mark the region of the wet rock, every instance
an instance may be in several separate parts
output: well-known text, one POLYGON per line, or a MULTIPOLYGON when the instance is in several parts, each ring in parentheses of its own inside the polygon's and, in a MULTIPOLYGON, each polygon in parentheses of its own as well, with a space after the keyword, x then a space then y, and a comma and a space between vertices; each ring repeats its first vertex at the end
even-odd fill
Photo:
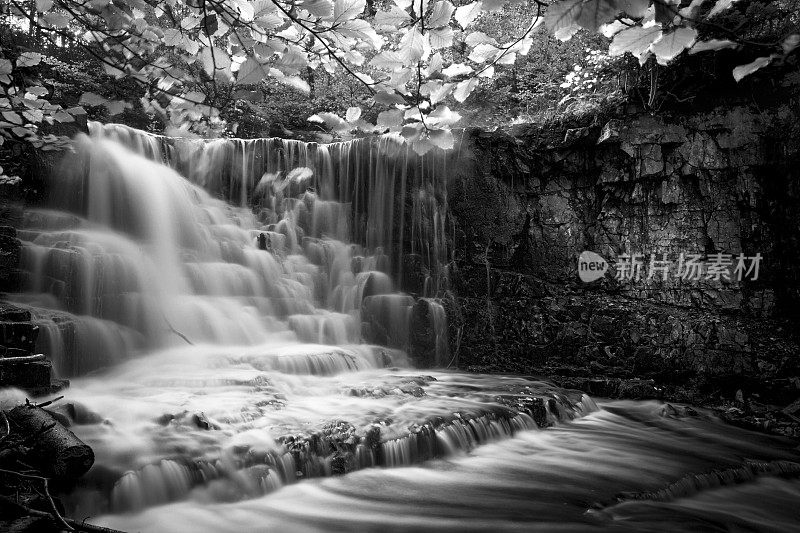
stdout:
POLYGON ((16 237, 16 231, 12 228, 8 226, 0 226, 0 291, 7 291, 12 292, 18 289, 18 274, 17 269, 19 262, 21 251, 21 243, 16 237))
POLYGON ((640 380, 634 379, 632 380, 625 380, 620 384, 619 395, 620 398, 641 400, 648 399, 655 399, 661 396, 660 390, 655 387, 653 381, 647 380, 640 380))
POLYGON ((78 402, 63 402, 47 410, 52 414, 58 418, 61 423, 68 427, 72 425, 89 425, 102 423, 104 419, 98 414, 88 408, 84 405, 78 402))
POLYGON ((621 122, 617 119, 612 119, 606 123, 602 130, 599 138, 597 144, 609 143, 616 142, 620 139, 622 126, 621 122))
POLYGON ((38 327, 30 321, 29 315, 26 321, 16 321, 6 320, 0 321, 0 346, 20 349, 30 353, 34 351, 36 341, 39 331, 38 327))
POLYGON ((204 413, 196 413, 191 416, 190 420, 193 424, 200 429, 207 430, 217 430, 221 428, 218 425, 212 422, 208 419, 204 413))

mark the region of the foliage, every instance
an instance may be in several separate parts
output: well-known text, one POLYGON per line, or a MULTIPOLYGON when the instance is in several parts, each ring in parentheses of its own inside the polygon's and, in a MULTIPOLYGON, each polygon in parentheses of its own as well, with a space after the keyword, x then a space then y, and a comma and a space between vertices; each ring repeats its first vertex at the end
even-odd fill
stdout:
MULTIPOLYGON (((527 56, 551 35, 568 41, 582 29, 605 35, 609 40, 602 50, 593 43, 583 66, 592 77, 564 72, 553 78, 556 87, 578 98, 590 96, 600 83, 614 83, 608 69, 621 55, 632 54, 641 64, 667 65, 682 55, 729 49, 757 50, 759 54, 732 70, 737 81, 794 53, 800 40, 795 19, 778 31, 745 33, 721 19, 741 16, 736 0, 522 0, 397 0, 231 0, 5 0, 10 11, 3 23, 27 30, 33 39, 49 43, 50 48, 82 49, 110 80, 128 80, 138 85, 139 98, 105 96, 103 91, 85 91, 73 107, 59 105, 34 71, 46 57, 38 50, 14 50, 3 43, 4 58, 0 58, 0 86, 3 90, 1 133, 4 138, 20 138, 42 147, 62 148, 65 139, 45 132, 49 124, 69 123, 94 108, 111 117, 131 110, 134 105, 168 123, 173 134, 230 135, 241 129, 255 131, 270 120, 269 98, 285 99, 288 93, 270 94, 263 81, 269 79, 301 93, 311 94, 322 79, 344 73, 360 87, 350 102, 332 101, 323 113, 298 103, 297 112, 312 112, 311 122, 336 134, 398 132, 421 154, 435 147, 448 148, 455 144, 451 128, 461 121, 464 102, 502 78, 505 95, 526 99, 519 82, 536 63, 527 56), (505 22, 492 28, 492 18, 506 16, 505 22)), ((793 2, 777 1, 783 8, 793 2)), ((741 2, 746 13, 750 2, 741 2)))

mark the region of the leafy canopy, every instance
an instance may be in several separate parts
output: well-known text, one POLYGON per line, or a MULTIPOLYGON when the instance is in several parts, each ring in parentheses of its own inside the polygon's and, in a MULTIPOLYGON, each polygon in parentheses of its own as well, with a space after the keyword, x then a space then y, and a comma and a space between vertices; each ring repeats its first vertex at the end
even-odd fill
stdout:
MULTIPOLYGON (((632 54, 643 63, 652 57, 664 66, 683 54, 752 46, 764 52, 754 61, 737 67, 732 74, 737 81, 793 52, 800 41, 799 35, 787 35, 778 43, 749 42, 729 30, 726 38, 700 39, 705 26, 715 27, 714 18, 735 6, 736 0, 533 0, 532 15, 521 33, 500 41, 472 28, 478 17, 528 0, 470 0, 457 5, 449 0, 393 0, 376 7, 375 0, 301 0, 9 0, 15 24, 35 32, 53 46, 79 46, 99 60, 109 76, 134 80, 146 89, 142 103, 146 110, 165 116, 174 127, 209 134, 221 125, 218 106, 230 90, 246 90, 269 78, 303 93, 310 92, 309 77, 314 71, 343 72, 359 81, 384 108, 373 124, 364 120, 361 107, 351 107, 343 117, 327 111, 308 118, 336 132, 400 133, 420 155, 435 147, 447 149, 455 145, 451 129, 462 117, 450 107, 466 101, 484 78, 492 78, 497 70, 530 53, 535 33, 546 31, 565 41, 581 29, 602 33, 610 38, 609 56, 632 54)), ((108 99, 93 93, 83 93, 79 106, 64 108, 48 101, 48 91, 29 71, 43 60, 39 52, 12 54, 6 49, 0 61, 1 137, 25 139, 40 147, 61 148, 66 140, 42 133, 44 124, 67 123, 85 113, 85 106, 104 106, 110 115, 118 114, 132 104, 108 99)))

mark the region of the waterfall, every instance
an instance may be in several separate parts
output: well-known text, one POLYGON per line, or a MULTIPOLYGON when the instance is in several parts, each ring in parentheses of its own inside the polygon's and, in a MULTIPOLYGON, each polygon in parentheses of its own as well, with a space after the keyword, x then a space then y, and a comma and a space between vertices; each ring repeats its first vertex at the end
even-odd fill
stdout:
POLYGON ((40 329, 38 348, 49 355, 60 375, 73 378, 67 407, 59 414, 95 451, 98 463, 68 498, 71 515, 132 511, 192 497, 218 502, 257 497, 302 479, 332 475, 375 466, 409 466, 573 419, 597 410, 590 398, 526 378, 463 376, 429 370, 418 376, 412 366, 449 366, 447 318, 441 298, 447 287, 448 250, 446 182, 453 155, 438 151, 419 158, 399 138, 390 136, 326 145, 276 139, 186 140, 156 136, 122 126, 93 124, 50 178, 48 200, 40 207, 26 209, 20 229, 24 291, 10 297, 32 314, 40 329), (417 286, 400 286, 403 277, 418 279, 417 286))
POLYGON ((404 362, 402 352, 380 349, 378 345, 411 353, 425 365, 447 365, 446 319, 439 298, 445 294, 448 267, 446 181, 450 157, 442 150, 420 158, 395 135, 324 145, 279 139, 176 139, 150 134, 120 125, 90 124, 90 135, 75 138, 75 150, 52 175, 48 202, 41 208, 27 210, 18 235, 23 242, 24 293, 12 297, 31 311, 40 327, 39 349, 51 355, 59 373, 72 377, 154 349, 190 343, 257 346, 308 344, 305 363, 327 374, 339 367, 330 357, 358 358, 360 365, 404 362), (422 300, 399 291, 398 283, 409 264, 423 275, 421 286, 409 288, 422 300), (411 326, 430 334, 421 340, 410 338, 411 326), (425 313, 413 311, 422 303, 425 313), (337 352, 323 346, 341 346, 337 352))
POLYGON ((26 211, 20 229, 24 291, 10 297, 31 312, 39 327, 38 343, 62 375, 73 377, 65 399, 48 408, 95 451, 96 463, 75 487, 60 495, 67 515, 133 531, 244 531, 259 527, 278 530, 404 530, 439 529, 512 530, 547 519, 544 529, 577 529, 621 519, 643 526, 641 510, 660 503, 696 516, 691 497, 714 501, 716 489, 743 505, 765 490, 789 501, 800 489, 777 477, 798 472, 795 442, 783 449, 738 429, 721 425, 707 414, 664 418, 657 403, 597 404, 586 395, 527 377, 415 370, 413 366, 449 367, 447 318, 442 298, 447 288, 449 254, 446 182, 454 166, 454 155, 436 151, 421 158, 392 136, 325 145, 275 139, 176 140, 115 125, 91 124, 91 135, 76 138, 74 152, 53 172, 45 205, 26 211), (611 505, 613 494, 634 495, 611 505), (742 456, 761 462, 741 466, 742 456))

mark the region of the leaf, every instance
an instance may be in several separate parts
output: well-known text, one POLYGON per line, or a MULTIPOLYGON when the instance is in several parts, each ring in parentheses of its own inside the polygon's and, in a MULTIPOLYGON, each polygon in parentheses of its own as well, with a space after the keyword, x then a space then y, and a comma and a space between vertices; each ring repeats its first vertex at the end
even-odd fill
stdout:
POLYGON ((427 81, 420 86, 419 91, 420 95, 425 96, 429 95, 434 92, 438 91, 443 85, 443 81, 438 79, 434 79, 427 81))
POLYGON ((69 23, 69 19, 65 16, 59 13, 51 12, 43 14, 40 20, 44 25, 49 27, 58 29, 62 29, 67 27, 69 23))
POLYGON ((550 5, 545 15, 545 26, 554 34, 560 30, 568 29, 575 24, 591 31, 595 31, 604 24, 614 19, 619 11, 614 0, 561 0, 550 5))
POLYGON ((492 12, 501 10, 506 2, 506 0, 483 0, 483 12, 492 12))
POLYGON ((784 54, 788 54, 797 48, 800 44, 800 34, 791 34, 782 42, 782 47, 784 54))
POLYGON ((400 41, 398 53, 406 65, 413 65, 422 59, 425 54, 428 35, 423 35, 416 25, 406 31, 400 41))
POLYGON ((374 20, 374 24, 376 28, 386 27, 393 31, 395 31, 411 20, 410 14, 396 6, 392 6, 388 11, 378 11, 374 20))
POLYGON ((12 132, 19 137, 23 138, 29 135, 33 135, 33 132, 26 128, 17 126, 19 127, 14 127, 12 128, 12 132))
POLYGON ((426 27, 431 28, 437 28, 449 26, 450 20, 455 10, 454 6, 450 1, 445 0, 443 1, 437 1, 434 5, 432 11, 427 20, 426 27))
POLYGON ((361 116, 363 110, 359 107, 349 107, 346 112, 345 120, 350 123, 355 123, 361 116))
POLYGON ((313 16, 323 18, 330 17, 333 13, 333 3, 329 0, 304 0, 300 7, 306 10, 313 16))
POLYGON ((366 0, 336 0, 334 4, 333 19, 335 23, 353 19, 363 12, 366 6, 366 0))
POLYGON ((83 105, 94 106, 104 105, 107 101, 107 99, 95 93, 91 92, 84 92, 79 100, 79 104, 83 105))
POLYGON ((103 63, 103 68, 109 76, 113 76, 117 80, 125 76, 125 72, 124 72, 116 67, 107 63, 103 63))
POLYGON ((480 0, 458 7, 455 11, 455 19, 463 29, 470 25, 481 13, 482 9, 482 2, 480 0))
POLYGON ((191 56, 195 56, 200 49, 200 44, 196 41, 193 40, 188 37, 184 37, 182 44, 183 49, 191 56))
POLYGON ((37 123, 41 122, 44 116, 43 111, 36 109, 31 109, 23 112, 23 117, 27 119, 27 121, 33 123, 37 123))
POLYGON ((204 69, 209 76, 215 76, 214 67, 218 71, 224 71, 230 67, 231 61, 227 53, 218 47, 205 47, 201 53, 201 59, 204 69))
POLYGON ((411 69, 401 69, 396 72, 392 74, 391 79, 387 82, 389 86, 403 92, 403 90, 407 84, 412 79, 414 75, 414 71, 411 69))
POLYGON ((217 15, 212 13, 205 16, 201 19, 200 25, 203 30, 209 37, 215 34, 219 28, 218 20, 217 15))
POLYGON ((453 28, 447 27, 432 30, 429 34, 430 45, 432 49, 436 49, 436 50, 452 46, 454 38, 453 28))
POLYGON ((765 67, 771 63, 775 56, 761 57, 748 64, 739 66, 733 69, 733 77, 737 82, 741 81, 744 77, 748 76, 765 67))
POLYGON ((310 85, 304 80, 296 76, 285 75, 283 72, 275 68, 270 68, 269 75, 274 78, 279 82, 283 84, 298 90, 305 94, 310 94, 310 85))
POLYGON ((258 61, 253 58, 248 58, 239 68, 236 81, 238 84, 247 85, 256 84, 263 80, 266 75, 264 69, 258 61))
POLYGON ((629 27, 629 26, 618 20, 617 20, 603 26, 598 31, 607 38, 611 38, 618 33, 623 30, 629 27))
POLYGON ((376 123, 378 127, 391 129, 400 127, 403 121, 403 111, 398 109, 385 111, 378 114, 377 121, 376 123))
POLYGON ((632 27, 616 34, 609 47, 609 56, 618 56, 628 52, 641 59, 641 57, 649 51, 650 47, 662 34, 660 25, 657 24, 647 28, 639 26, 632 27))
POLYGON ((441 71, 445 76, 452 77, 468 74, 475 72, 473 68, 463 63, 454 63, 441 71))
POLYGON ((404 120, 417 121, 421 122, 423 119, 422 113, 419 107, 413 107, 406 110, 404 114, 404 120))
POLYGON ((338 132, 346 132, 350 130, 350 125, 344 120, 336 114, 328 112, 325 112, 313 115, 307 119, 309 121, 324 124, 331 130, 338 132))
POLYGON ((345 55, 345 60, 357 66, 361 66, 365 63, 366 59, 363 54, 356 50, 349 50, 345 55))
POLYGON ((271 0, 255 0, 253 3, 254 18, 262 16, 273 12, 278 9, 274 2, 271 0))
POLYGON ((424 125, 420 122, 416 122, 402 127, 401 134, 408 142, 412 142, 420 138, 421 134, 424 129, 424 125))
POLYGON ((679 12, 680 16, 686 18, 692 18, 695 16, 695 12, 708 0, 692 0, 689 6, 680 9, 679 12))
POLYGON ((650 0, 618 0, 618 9, 630 17, 638 19, 645 16, 647 10, 650 4, 650 0))
POLYGON ((430 113, 428 114, 427 118, 431 124, 439 126, 451 126, 459 122, 462 117, 459 113, 450 110, 448 106, 440 106, 430 113))
POLYGON ((398 94, 394 93, 390 93, 386 91, 378 91, 373 98, 376 103, 380 104, 389 105, 404 104, 405 100, 398 94))
POLYGON ((461 82, 457 84, 453 94, 454 98, 459 102, 463 103, 469 96, 473 90, 477 87, 478 83, 477 78, 471 78, 461 82))
POLYGON ((662 65, 666 65, 687 48, 693 46, 696 41, 698 33, 694 28, 682 27, 663 35, 661 39, 656 42, 652 45, 651 50, 656 56, 657 62, 662 65))
POLYGON ((581 28, 578 24, 574 23, 560 28, 554 32, 554 37, 559 40, 563 42, 569 41, 581 28))
POLYGON ((178 46, 183 44, 183 34, 177 29, 169 28, 164 30, 163 43, 168 46, 178 46))
POLYGON ((732 6, 734 2, 739 0, 718 0, 717 2, 707 15, 707 18, 711 18, 728 9, 732 6))
POLYGON ((34 66, 40 63, 42 58, 41 54, 34 52, 23 52, 17 59, 17 67, 29 67, 34 66))
POLYGON ((48 11, 53 5, 53 0, 36 0, 36 11, 40 13, 48 11))
POLYGON ((280 55, 280 58, 276 60, 275 64, 279 66, 284 70, 289 69, 295 71, 307 66, 308 62, 308 58, 299 47, 292 45, 288 45, 286 51, 280 55))
POLYGON ((11 61, 7 59, 0 59, 0 75, 6 75, 11 74, 13 67, 11 61))
POLYGON ((519 53, 521 55, 528 55, 532 47, 533 43, 533 38, 529 36, 522 39, 511 45, 507 50, 512 51, 519 53))
POLYGON ((496 61, 496 64, 501 65, 513 65, 516 61, 516 52, 503 52, 496 61))
POLYGON ((699 42, 692 46, 688 52, 690 55, 706 51, 715 51, 730 48, 734 48, 738 46, 736 43, 728 40, 712 39, 713 40, 699 42))
POLYGON ((22 117, 17 113, 12 111, 6 111, 2 113, 2 117, 10 123, 15 124, 22 125, 23 121, 22 117))
POLYGON ((656 22, 666 26, 671 24, 675 16, 676 9, 675 4, 680 3, 673 0, 661 0, 654 3, 654 19, 656 22))
POLYGON ((64 111, 60 110, 53 114, 53 118, 57 121, 61 123, 70 123, 75 121, 74 117, 70 114, 64 111))
POLYGON ((198 104, 204 102, 206 98, 205 94, 199 91, 191 91, 184 94, 180 97, 189 102, 194 104, 198 104))
POLYGON ((435 105, 440 102, 446 99, 449 95, 453 93, 456 87, 456 83, 445 83, 437 90, 430 93, 429 99, 432 105, 435 105))
POLYGON ((40 86, 33 86, 35 87, 30 87, 26 89, 26 92, 30 94, 38 97, 39 96, 43 96, 47 94, 48 94, 48 90, 44 87, 40 86))
POLYGON ((428 65, 425 71, 425 76, 431 76, 441 70, 443 66, 443 60, 441 54, 437 52, 430 60, 428 65))
POLYGON ((493 58, 501 51, 494 46, 488 43, 484 43, 476 46, 472 51, 469 56, 469 60, 478 63, 483 63, 488 59, 493 58))
POLYGON ((369 61, 369 65, 379 69, 387 70, 391 72, 394 72, 405 66, 405 61, 397 52, 386 50, 376 55, 369 61))
POLYGON ((237 8, 239 12, 240 19, 245 22, 252 22, 254 18, 255 12, 255 8, 254 4, 245 0, 237 0, 235 3, 237 8))
POLYGON ((380 49, 383 45, 384 41, 374 30, 367 21, 359 19, 349 20, 339 26, 337 31, 340 35, 357 39, 369 44, 375 49, 380 49))
POLYGON ((453 148, 454 144, 454 137, 452 131, 448 129, 431 129, 428 133, 428 137, 435 146, 441 149, 447 150, 453 148))
POLYGON ((465 42, 469 47, 473 47, 479 44, 491 44, 495 46, 498 45, 497 41, 493 38, 482 32, 473 32, 468 34, 465 40, 465 42))
POLYGON ((415 153, 422 156, 434 148, 435 146, 428 137, 421 137, 412 141, 412 147, 415 153))
POLYGON ((180 24, 181 28, 185 30, 190 30, 196 28, 200 23, 200 18, 192 15, 184 16, 180 24))

